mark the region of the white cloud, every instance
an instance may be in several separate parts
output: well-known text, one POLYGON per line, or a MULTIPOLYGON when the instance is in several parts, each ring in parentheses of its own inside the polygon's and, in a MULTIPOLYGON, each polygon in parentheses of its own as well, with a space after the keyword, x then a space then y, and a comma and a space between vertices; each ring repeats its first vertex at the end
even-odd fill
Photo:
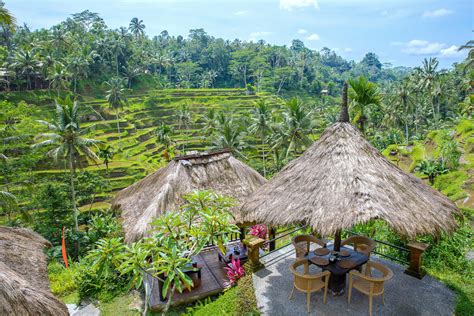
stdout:
POLYGON ((314 33, 310 35, 306 38, 306 39, 310 41, 316 41, 320 39, 320 36, 318 34, 314 33))
POLYGON ((262 31, 256 31, 258 32, 253 32, 249 34, 249 37, 251 41, 257 41, 268 35, 272 34, 272 32, 262 31))
POLYGON ((412 55, 435 55, 439 53, 441 49, 445 48, 445 44, 440 43, 436 42, 431 42, 424 40, 422 40, 414 39, 405 44, 403 50, 402 48, 402 52, 412 55))
POLYGON ((441 9, 438 9, 430 11, 426 11, 423 13, 423 17, 433 18, 445 16, 454 13, 452 12, 454 11, 443 8, 439 8, 441 9))
POLYGON ((319 9, 318 1, 316 0, 280 0, 280 9, 284 10, 291 11, 308 7, 314 7, 315 9, 319 9))
POLYGON ((444 57, 462 57, 466 55, 466 52, 464 51, 459 51, 459 47, 454 45, 450 46, 450 47, 443 49, 440 50, 440 55, 444 57))
POLYGON ((392 42, 391 45, 396 46, 400 46, 402 52, 411 55, 422 55, 437 56, 441 58, 453 58, 462 57, 466 53, 458 51, 458 46, 453 45, 448 47, 445 43, 431 42, 426 40, 414 39, 408 42, 392 42))
POLYGON ((239 16, 245 15, 249 12, 247 11, 243 10, 241 11, 237 11, 233 14, 239 16))
POLYGON ((348 47, 349 48, 344 48, 344 52, 348 52, 349 53, 353 51, 353 49, 348 47))
POLYGON ((297 33, 300 34, 306 34, 308 31, 305 29, 298 29, 297 33))

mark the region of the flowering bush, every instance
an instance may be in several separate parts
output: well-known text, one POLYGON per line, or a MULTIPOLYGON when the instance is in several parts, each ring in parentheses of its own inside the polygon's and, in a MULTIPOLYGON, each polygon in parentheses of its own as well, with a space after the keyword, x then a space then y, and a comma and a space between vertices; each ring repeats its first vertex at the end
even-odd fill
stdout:
POLYGON ((262 224, 258 224, 253 226, 250 228, 250 235, 252 235, 262 239, 266 239, 267 234, 268 230, 266 226, 262 224))
POLYGON ((245 274, 245 269, 241 266, 240 259, 235 260, 233 258, 232 260, 228 267, 225 268, 227 272, 227 275, 232 285, 235 285, 238 279, 242 278, 245 274))

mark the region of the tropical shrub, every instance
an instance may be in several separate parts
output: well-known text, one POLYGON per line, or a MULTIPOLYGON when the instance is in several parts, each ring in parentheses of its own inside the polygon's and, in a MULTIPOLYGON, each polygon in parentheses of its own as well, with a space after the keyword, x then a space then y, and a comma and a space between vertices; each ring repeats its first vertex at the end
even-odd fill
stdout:
POLYGON ((257 237, 262 239, 266 239, 268 230, 266 226, 262 224, 256 224, 250 228, 249 234, 257 237))
POLYGON ((435 178, 440 175, 448 172, 449 170, 446 165, 444 161, 442 159, 436 160, 431 159, 427 160, 424 160, 419 163, 415 169, 415 171, 416 171, 427 176, 429 180, 430 184, 434 184, 435 178))
POLYGON ((245 275, 245 271, 243 267, 241 265, 240 259, 236 260, 232 259, 231 264, 225 268, 227 276, 228 277, 231 284, 231 285, 235 285, 237 281, 245 275))

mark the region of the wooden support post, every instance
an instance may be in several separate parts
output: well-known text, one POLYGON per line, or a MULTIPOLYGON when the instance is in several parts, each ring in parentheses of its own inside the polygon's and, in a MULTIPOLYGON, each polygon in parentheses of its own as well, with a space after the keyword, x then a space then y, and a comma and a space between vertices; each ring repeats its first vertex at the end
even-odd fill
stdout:
MULTIPOLYGON (((269 232, 269 239, 271 240, 275 238, 276 234, 276 229, 272 227, 269 232)), ((269 244, 269 250, 272 251, 276 249, 276 241, 270 241, 269 244)))
POLYGON ((245 240, 244 238, 244 243, 248 248, 248 259, 253 271, 256 271, 263 267, 263 265, 260 261, 260 250, 263 246, 265 240, 254 236, 248 236, 245 240))
POLYGON ((409 266, 405 271, 406 274, 413 276, 419 279, 422 279, 426 273, 422 269, 422 254, 429 246, 428 244, 415 242, 411 242, 407 244, 410 252, 410 262, 409 266))
POLYGON ((340 251, 341 243, 341 231, 339 230, 338 229, 335 235, 334 246, 334 251, 340 251))
POLYGON ((242 243, 245 238, 245 226, 241 226, 240 229, 240 240, 242 243))

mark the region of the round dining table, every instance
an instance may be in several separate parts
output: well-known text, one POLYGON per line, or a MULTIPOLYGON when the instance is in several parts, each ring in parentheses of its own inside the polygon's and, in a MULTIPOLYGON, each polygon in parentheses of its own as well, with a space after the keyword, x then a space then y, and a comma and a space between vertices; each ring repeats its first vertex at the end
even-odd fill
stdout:
POLYGON ((310 264, 313 264, 319 267, 324 271, 326 270, 331 272, 328 287, 334 296, 342 295, 345 291, 346 281, 346 274, 353 269, 359 269, 369 260, 368 256, 359 252, 353 250, 353 249, 341 246, 339 254, 340 254, 344 251, 345 256, 338 256, 333 262, 329 261, 333 251, 333 245, 329 245, 327 248, 329 252, 323 255, 319 255, 312 250, 303 257, 308 260, 310 264))

